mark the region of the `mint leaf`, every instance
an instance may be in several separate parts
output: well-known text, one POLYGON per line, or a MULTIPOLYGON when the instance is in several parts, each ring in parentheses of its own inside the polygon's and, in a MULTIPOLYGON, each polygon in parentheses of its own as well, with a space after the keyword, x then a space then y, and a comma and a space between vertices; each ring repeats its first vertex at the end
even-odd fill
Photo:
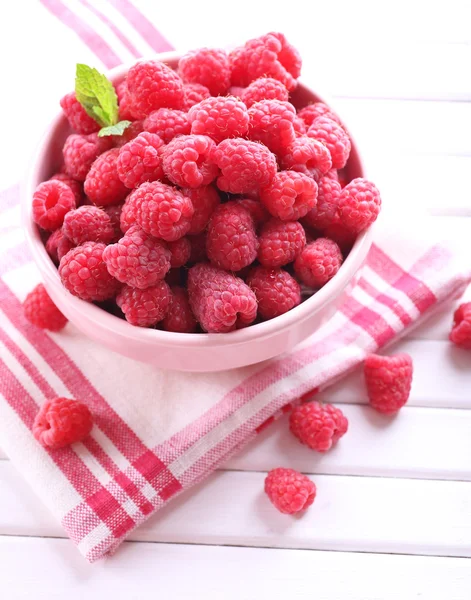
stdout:
POLYGON ((115 125, 118 121, 118 101, 113 84, 109 81, 105 75, 101 74, 95 69, 83 64, 77 64, 76 68, 75 91, 76 97, 87 113, 91 117, 103 127, 115 125))
POLYGON ((115 135, 121 136, 124 132, 127 127, 132 123, 128 120, 123 120, 114 125, 109 126, 101 128, 98 133, 98 137, 101 137, 115 135))

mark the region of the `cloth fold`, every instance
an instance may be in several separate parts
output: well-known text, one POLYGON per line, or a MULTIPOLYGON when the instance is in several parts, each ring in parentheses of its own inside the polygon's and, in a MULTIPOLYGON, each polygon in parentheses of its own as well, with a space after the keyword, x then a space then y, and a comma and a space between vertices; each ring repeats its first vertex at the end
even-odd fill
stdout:
POLYGON ((202 480, 303 396, 324 388, 359 364, 366 355, 396 339, 446 303, 462 294, 471 276, 449 244, 431 242, 438 235, 431 224, 423 226, 424 235, 417 239, 416 230, 402 231, 399 243, 395 227, 380 227, 358 282, 336 314, 318 332, 288 354, 260 364, 221 373, 197 374, 162 371, 112 353, 87 339, 69 323, 63 332, 52 334, 33 327, 23 316, 21 301, 39 277, 25 247, 16 219, 19 212, 10 192, 0 197, 0 221, 7 232, 0 242, 0 444, 87 559, 93 561, 112 553, 132 530, 185 489, 202 480), (34 439, 30 430, 36 413, 46 397, 66 396, 84 400, 93 411, 95 424, 91 435, 83 442, 58 451, 46 451, 34 439))

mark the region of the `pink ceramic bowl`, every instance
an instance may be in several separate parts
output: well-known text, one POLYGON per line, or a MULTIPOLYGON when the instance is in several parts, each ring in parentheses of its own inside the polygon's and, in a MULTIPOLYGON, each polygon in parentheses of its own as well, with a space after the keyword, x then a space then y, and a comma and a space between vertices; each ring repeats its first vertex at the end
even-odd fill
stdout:
MULTIPOLYGON (((288 351, 313 333, 333 315, 346 292, 354 283, 359 270, 366 257, 371 244, 372 233, 371 228, 360 235, 337 275, 314 295, 292 310, 272 320, 226 334, 183 334, 136 327, 96 306, 71 295, 62 285, 56 268, 48 256, 37 229, 31 218, 31 201, 35 188, 59 169, 62 160, 61 149, 65 139, 70 132, 65 116, 58 115, 49 126, 36 151, 23 187, 23 215, 24 227, 32 254, 48 291, 54 302, 73 324, 89 337, 115 352, 160 368, 187 371, 217 371, 235 368, 263 361, 288 351)), ((292 101, 298 108, 321 98, 301 82, 293 95, 292 101)), ((356 146, 352 142, 352 150, 347 169, 349 178, 363 176, 363 170, 356 146)), ((130 65, 125 65, 112 70, 108 76, 115 82, 122 80, 130 65)), ((157 57, 175 69, 179 57, 178 53, 166 53, 157 57)))

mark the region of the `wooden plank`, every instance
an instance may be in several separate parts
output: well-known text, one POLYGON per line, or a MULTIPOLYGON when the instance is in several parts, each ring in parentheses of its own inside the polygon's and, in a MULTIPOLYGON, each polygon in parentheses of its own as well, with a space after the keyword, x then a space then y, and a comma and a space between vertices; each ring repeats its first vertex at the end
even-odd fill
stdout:
POLYGON ((320 454, 300 444, 289 430, 288 419, 284 418, 264 431, 245 449, 224 465, 224 469, 234 469, 244 471, 267 471, 280 465, 287 465, 302 472, 326 474, 461 480, 471 481, 471 411, 422 408, 405 408, 395 417, 385 417, 368 407, 342 404, 342 410, 349 421, 349 430, 335 448, 325 454, 320 454))
MULTIPOLYGON (((414 554, 445 556, 471 556, 471 483, 464 482, 315 475, 314 479, 318 487, 318 496, 313 507, 299 519, 277 513, 262 491, 265 473, 226 471, 213 474, 201 485, 183 494, 132 533, 130 539, 141 541, 227 545, 414 554)), ((0 534, 63 536, 60 525, 42 506, 21 480, 7 461, 0 462, 0 534)))
POLYGON ((312 599, 313 593, 323 600, 391 600, 423 597, 429 600, 468 600, 471 577, 468 560, 456 558, 408 556, 334 552, 162 544, 125 543, 112 559, 91 565, 87 564, 67 540, 0 537, 0 562, 2 566, 0 594, 9 600, 54 599, 82 600, 84 596, 93 598, 113 596, 114 600, 137 600, 157 593, 163 597, 176 597, 180 600, 204 598, 223 598, 227 600, 252 600, 256 598, 281 598, 312 599), (24 572, 25 563, 28 567, 27 577, 24 572), (55 576, 52 585, 51 572, 55 576))

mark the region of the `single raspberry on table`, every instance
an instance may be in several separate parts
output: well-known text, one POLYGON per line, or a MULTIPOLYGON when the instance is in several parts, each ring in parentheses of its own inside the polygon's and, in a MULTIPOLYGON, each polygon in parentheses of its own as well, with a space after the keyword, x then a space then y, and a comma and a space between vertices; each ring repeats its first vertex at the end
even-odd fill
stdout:
POLYGON ((253 141, 258 141, 262 143, 274 153, 282 153, 296 140, 296 133, 294 127, 294 121, 296 114, 294 106, 288 102, 284 102, 277 100, 263 100, 252 105, 248 111, 250 120, 247 137, 253 141))
POLYGON ((191 124, 191 134, 209 135, 216 143, 228 138, 243 137, 247 132, 249 125, 249 115, 245 104, 236 98, 229 96, 224 97, 211 97, 202 101, 190 109, 188 113, 188 118, 191 124))
POLYGON ((341 186, 337 181, 328 177, 322 177, 318 183, 318 193, 316 206, 308 212, 304 218, 304 222, 311 227, 322 230, 336 222, 340 195, 341 191, 341 186))
MULTIPOLYGON (((130 210, 134 211, 136 223, 148 234, 169 242, 174 241, 184 236, 189 230, 194 210, 190 199, 174 188, 159 182, 150 182, 143 184, 132 193, 125 203, 123 213, 126 209, 126 205, 134 205, 130 210)), ((123 214, 121 222, 123 225, 123 214)))
POLYGON ((296 220, 304 216, 316 205, 317 199, 317 184, 312 178, 300 173, 293 171, 281 171, 275 175, 271 182, 268 186, 262 188, 260 194, 260 199, 271 215, 285 221, 290 220, 296 220))
POLYGON ((257 300, 253 291, 247 286, 243 280, 225 271, 208 264, 201 263, 190 268, 188 275, 188 290, 190 305, 195 316, 203 329, 209 333, 225 333, 249 325, 255 320, 257 313, 257 300))
POLYGON ((236 201, 231 201, 217 207, 209 222, 206 242, 207 256, 214 265, 225 270, 237 271, 251 264, 257 257, 258 242, 252 217, 250 213, 236 201))
POLYGON ((290 431, 298 438, 300 442, 312 449, 323 453, 328 451, 348 430, 348 421, 340 409, 330 404, 324 404, 314 401, 295 407, 290 416, 290 431))
POLYGON ((56 306, 48 294, 43 284, 38 284, 26 297, 23 303, 23 308, 26 319, 39 328, 56 332, 64 328, 68 320, 60 311, 56 306))
POLYGON ((154 286, 143 289, 134 288, 127 285, 124 286, 116 297, 116 302, 123 312, 127 321, 133 325, 144 327, 150 327, 163 320, 169 309, 171 298, 171 292, 168 284, 164 281, 158 281, 154 286))
POLYGON ((99 155, 109 149, 113 142, 109 136, 100 137, 95 133, 87 135, 72 134, 68 136, 63 148, 63 153, 65 172, 74 179, 81 182, 85 181, 87 175, 93 163, 99 155))
POLYGON ((53 231, 61 226, 64 220, 65 215, 76 206, 75 197, 70 187, 66 184, 57 180, 51 180, 39 184, 33 195, 32 208, 32 213, 33 221, 43 229, 53 231))
POLYGON ((301 291, 298 282, 286 271, 282 269, 266 268, 262 266, 258 266, 251 270, 246 280, 247 283, 254 292, 257 298, 258 304, 258 312, 261 317, 265 319, 271 319, 287 312, 299 304, 301 300, 301 291))
POLYGON ((381 413, 388 414, 395 414, 401 407, 405 405, 409 397, 412 382, 413 368, 412 358, 407 353, 403 353, 393 356, 381 356, 374 354, 370 354, 365 361, 364 373, 368 396, 370 405, 381 413))
POLYGON ((183 103, 183 82, 178 74, 162 62, 155 60, 139 61, 130 68, 127 75, 128 109, 135 119, 143 119, 159 108, 181 108, 183 103))
POLYGON ((371 225, 378 217, 381 207, 381 199, 379 191, 374 184, 367 180, 362 178, 356 178, 344 187, 339 197, 338 204, 338 212, 341 224, 346 228, 354 233, 359 233, 371 225))
POLYGON ((231 73, 229 59, 226 52, 221 49, 205 48, 201 48, 189 52, 180 58, 178 67, 178 71, 183 81, 187 84, 200 84, 206 87, 210 92, 214 96, 226 94, 230 84, 231 73))
POLYGON ((269 213, 260 201, 250 198, 236 198, 237 203, 244 207, 251 215, 253 220, 256 227, 260 226, 271 218, 269 213))
POLYGON ((178 268, 183 266, 187 263, 190 258, 191 254, 191 243, 188 238, 184 237, 175 241, 166 243, 171 254, 170 263, 171 268, 178 268))
POLYGON ((453 327, 449 337, 452 342, 458 346, 467 349, 471 349, 471 302, 460 304, 454 315, 453 327))
POLYGON ((264 486, 265 492, 272 503, 281 513, 288 514, 294 514, 304 510, 313 504, 316 496, 316 486, 308 477, 292 469, 284 468, 279 467, 270 471, 266 477, 264 486))
POLYGON ((190 306, 187 293, 185 289, 178 286, 171 287, 171 296, 170 305, 167 314, 163 320, 162 324, 165 331, 183 333, 192 333, 196 331, 197 323, 190 306))
POLYGON ((338 271, 343 261, 342 254, 337 244, 332 240, 325 238, 319 238, 314 241, 306 245, 301 253, 294 262, 294 270, 301 282, 308 286, 316 289, 320 288, 328 282, 338 271))
POLYGON ((65 236, 61 227, 51 234, 46 243, 46 250, 54 263, 58 264, 63 256, 71 249, 74 247, 74 243, 65 236))
POLYGON ((106 247, 104 243, 87 242, 82 245, 72 249, 60 260, 59 273, 63 285, 70 293, 86 301, 103 301, 114 297, 121 284, 113 277, 109 273, 103 258, 103 253, 106 247))
POLYGON ((318 117, 309 128, 306 135, 324 143, 327 147, 330 153, 332 161, 332 167, 339 170, 345 166, 349 157, 351 149, 351 143, 347 133, 340 125, 328 117, 318 117))
POLYGON ((79 134, 89 134, 97 131, 100 129, 100 125, 91 117, 87 113, 80 103, 76 98, 75 92, 71 92, 63 97, 60 101, 61 107, 71 127, 79 134))
POLYGON ((205 99, 211 96, 209 89, 205 86, 200 84, 195 83, 193 84, 185 84, 184 89, 183 110, 188 111, 191 107, 205 99))
POLYGON ((58 397, 53 399, 49 399, 44 402, 34 420, 32 431, 35 438, 40 444, 46 448, 53 450, 65 447, 71 444, 82 441, 85 437, 89 435, 93 426, 93 420, 92 415, 87 405, 79 401, 61 397, 58 397))
POLYGON ((182 193, 190 199, 194 208, 194 213, 191 222, 190 228, 188 232, 189 235, 195 235, 204 231, 212 214, 221 201, 217 189, 212 185, 195 188, 183 188, 182 193))
POLYGON ((340 223, 340 222, 336 221, 330 225, 322 231, 322 237, 328 238, 332 240, 337 243, 343 254, 346 255, 351 249, 354 243, 356 238, 356 234, 348 230, 340 223))
POLYGON ((307 127, 310 127, 317 118, 322 117, 327 117, 334 121, 340 125, 342 125, 340 118, 336 114, 329 106, 322 102, 315 102, 297 111, 298 115, 304 122, 307 127))
POLYGON ((123 184, 118 175, 117 164, 120 151, 117 147, 107 151, 101 155, 95 160, 87 174, 84 185, 84 190, 88 197, 95 205, 102 206, 117 204, 123 201, 128 193, 128 188, 123 184))
POLYGON ((53 175, 49 180, 57 180, 62 182, 69 186, 74 195, 77 207, 81 204, 83 198, 83 194, 82 185, 71 177, 65 173, 60 172, 53 175))
POLYGON ((195 188, 211 183, 217 176, 219 172, 217 167, 211 159, 211 154, 215 147, 214 141, 208 136, 194 134, 176 137, 169 144, 164 147, 161 154, 163 169, 165 174, 171 182, 178 186, 195 188))
POLYGON ((87 241, 100 242, 107 244, 113 240, 115 233, 109 215, 103 210, 94 206, 83 206, 66 214, 63 225, 62 230, 65 236, 72 241, 74 245, 79 245, 87 241))
POLYGON ((247 87, 243 91, 241 99, 249 109, 253 104, 262 100, 277 100, 287 102, 290 94, 284 84, 276 79, 269 77, 261 77, 254 81, 247 87))
POLYGON ((129 120, 133 121, 133 116, 129 109, 129 102, 126 79, 119 84, 115 88, 118 100, 119 112, 119 120, 129 120))
POLYGON ((264 267, 275 268, 283 266, 295 260, 301 252, 306 244, 306 237, 304 229, 298 221, 283 221, 273 218, 263 225, 259 235, 259 247, 257 257, 259 261, 264 267))
POLYGON ((120 204, 118 205, 114 205, 108 206, 103 209, 105 213, 109 216, 113 232, 112 243, 116 242, 122 237, 123 233, 120 226, 120 222, 122 210, 124 205, 120 204))
POLYGON ((154 285, 159 281, 164 279, 171 266, 171 253, 165 242, 150 236, 134 224, 116 244, 108 245, 103 252, 103 258, 109 273, 119 281, 133 287, 145 289, 154 285))
POLYGON ((188 236, 188 240, 190 241, 191 248, 191 252, 189 260, 189 263, 193 264, 201 262, 207 261, 206 246, 206 239, 207 235, 205 231, 199 234, 188 236))
POLYGON ((327 173, 331 169, 332 163, 329 151, 325 145, 317 140, 304 136, 300 136, 280 155, 280 163, 282 168, 296 171, 312 177, 318 182, 318 175, 327 173))
POLYGON ((158 135, 162 140, 167 145, 171 140, 179 135, 189 135, 191 128, 187 113, 179 110, 164 108, 160 108, 149 115, 144 122, 144 129, 148 132, 158 135))
POLYGON ((253 81, 261 77, 271 77, 282 82, 290 92, 298 85, 296 79, 300 76, 302 62, 298 51, 290 44, 282 33, 271 32, 260 37, 250 40, 242 47, 237 48, 229 54, 229 58, 231 66, 231 81, 233 86, 246 87, 253 81))
POLYGON ((276 157, 263 144, 239 138, 224 140, 212 151, 212 159, 221 171, 221 175, 217 178, 217 186, 223 191, 238 194, 244 194, 269 184, 272 180, 277 170, 276 157))
POLYGON ((163 146, 163 142, 159 135, 153 133, 143 132, 120 148, 117 160, 116 167, 118 176, 122 183, 128 188, 133 189, 145 182, 157 180, 163 178, 163 170, 161 164, 161 158, 159 149, 163 146))

